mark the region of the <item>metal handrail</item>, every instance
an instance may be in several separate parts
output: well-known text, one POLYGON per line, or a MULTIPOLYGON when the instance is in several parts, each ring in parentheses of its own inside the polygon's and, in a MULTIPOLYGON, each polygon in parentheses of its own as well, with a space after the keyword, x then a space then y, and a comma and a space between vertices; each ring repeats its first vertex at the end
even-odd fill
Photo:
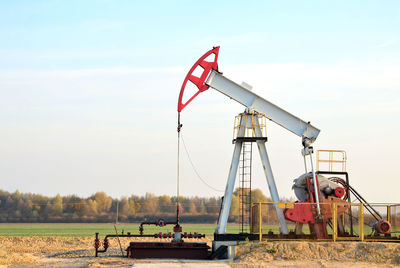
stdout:
POLYGON ((347 155, 346 151, 342 150, 317 150, 317 171, 321 170, 320 169, 320 163, 328 163, 328 170, 326 171, 334 171, 333 168, 334 170, 333 164, 336 163, 342 164, 341 172, 342 170, 342 172, 346 171, 347 167, 347 155), (321 153, 328 153, 328 159, 321 159, 321 153), (338 160, 338 158, 334 158, 334 156, 340 154, 341 154, 341 159, 343 160, 338 160))
MULTIPOLYGON (((400 203, 347 203, 350 207, 354 206, 359 207, 358 216, 358 221, 359 229, 358 236, 354 237, 342 237, 338 235, 338 226, 337 203, 325 203, 319 203, 321 205, 330 205, 332 210, 332 237, 331 241, 337 241, 354 240, 363 241, 365 240, 364 225, 366 224, 364 220, 364 208, 372 205, 375 206, 386 207, 387 211, 386 220, 390 222, 392 217, 391 212, 391 207, 400 206, 400 203)), ((254 224, 258 225, 259 240, 261 241, 263 237, 262 228, 262 205, 277 205, 280 209, 288 208, 292 208, 296 205, 316 205, 317 203, 306 203, 284 202, 257 202, 255 203, 251 203, 251 215, 250 230, 254 229, 254 224), (257 223, 253 217, 253 212, 258 211, 258 218, 259 216, 257 223)))

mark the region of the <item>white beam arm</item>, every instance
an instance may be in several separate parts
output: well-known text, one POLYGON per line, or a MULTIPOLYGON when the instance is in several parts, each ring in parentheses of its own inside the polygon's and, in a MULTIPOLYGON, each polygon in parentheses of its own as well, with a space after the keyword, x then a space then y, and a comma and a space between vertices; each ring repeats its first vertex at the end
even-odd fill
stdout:
POLYGON ((309 139, 310 143, 314 142, 318 135, 320 130, 308 123, 293 115, 261 97, 242 86, 230 80, 217 71, 213 70, 210 74, 206 82, 206 84, 218 91, 240 103, 243 105, 256 111, 265 114, 267 118, 288 130, 301 137, 309 139))

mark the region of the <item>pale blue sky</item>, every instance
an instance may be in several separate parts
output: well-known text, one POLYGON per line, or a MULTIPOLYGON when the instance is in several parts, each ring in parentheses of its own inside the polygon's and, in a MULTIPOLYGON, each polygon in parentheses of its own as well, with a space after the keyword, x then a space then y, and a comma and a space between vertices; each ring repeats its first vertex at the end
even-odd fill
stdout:
MULTIPOLYGON (((179 90, 184 77, 193 63, 212 46, 221 45, 219 65, 226 76, 238 82, 245 81, 254 86, 254 91, 321 129, 321 134, 315 145, 316 149, 346 149, 349 154, 349 170, 355 186, 373 201, 398 201, 396 190, 375 187, 377 178, 396 188, 400 188, 397 172, 400 147, 397 134, 400 130, 400 1, 55 1, 0 1, 0 189, 29 191, 51 195, 76 193, 86 195, 102 190, 114 196, 153 192, 157 194, 174 194, 176 171, 176 106, 179 90)), ((224 189, 232 152, 231 136, 234 116, 243 110, 241 106, 210 90, 200 96, 183 111, 184 136, 200 174, 216 188, 224 189)), ((303 171, 299 138, 271 124, 268 131, 270 156, 279 191, 285 196, 291 196, 291 181, 303 171)), ((198 181, 183 154, 182 173, 182 194, 187 195, 218 195, 198 181)), ((255 186, 267 191, 260 167, 255 165, 255 186)))
POLYGON ((3 1, 1 5, 0 16, 1 69, 46 69, 107 68, 115 66, 148 67, 184 65, 187 58, 211 44, 225 45, 226 64, 236 64, 269 63, 301 61, 324 62, 342 60, 386 60, 396 62, 400 55, 399 50, 400 7, 398 1, 188 1, 3 1))

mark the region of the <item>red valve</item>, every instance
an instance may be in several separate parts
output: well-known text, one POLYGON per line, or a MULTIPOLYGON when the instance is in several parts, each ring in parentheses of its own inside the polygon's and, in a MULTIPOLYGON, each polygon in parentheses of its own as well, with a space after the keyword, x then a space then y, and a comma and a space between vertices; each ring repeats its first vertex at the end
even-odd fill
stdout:
POLYGON ((174 232, 182 232, 182 227, 178 225, 175 225, 173 229, 174 232))
POLYGON ((109 242, 107 238, 105 238, 103 244, 105 251, 109 246, 109 242))
POLYGON ((217 61, 220 46, 217 46, 210 50, 201 57, 192 67, 185 78, 184 82, 183 82, 179 96, 178 105, 178 112, 180 112, 200 93, 208 89, 210 87, 204 83, 212 70, 218 70, 218 65, 217 61), (184 103, 182 103, 182 99, 185 88, 188 81, 189 81, 196 85, 199 90, 191 97, 184 103), (195 76, 192 74, 198 66, 202 67, 204 70, 200 77, 195 76), (204 60, 212 54, 216 55, 213 62, 211 62, 204 60))
POLYGON ((99 239, 95 239, 94 246, 97 250, 100 246, 100 242, 99 239))
POLYGON ((340 187, 337 187, 334 192, 336 196, 340 198, 344 196, 345 193, 344 188, 340 187))

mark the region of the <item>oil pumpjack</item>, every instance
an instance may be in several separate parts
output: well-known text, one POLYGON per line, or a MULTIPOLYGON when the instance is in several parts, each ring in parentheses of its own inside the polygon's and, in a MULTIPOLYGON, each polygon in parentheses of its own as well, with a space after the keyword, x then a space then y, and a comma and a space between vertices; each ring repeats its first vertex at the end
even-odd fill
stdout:
MULTIPOLYGON (((250 239, 255 240, 260 236, 249 233, 227 234, 226 230, 241 153, 245 143, 256 143, 279 226, 280 232, 276 237, 282 239, 293 238, 290 233, 286 221, 296 222, 296 235, 302 235, 302 224, 308 224, 310 231, 310 237, 316 239, 328 239, 327 225, 331 223, 333 213, 330 204, 334 203, 337 209, 335 212, 339 217, 349 210, 351 216, 350 192, 361 202, 367 203, 349 184, 347 172, 337 173, 325 172, 325 174, 338 174, 346 176, 346 180, 338 178, 325 178, 322 171, 315 172, 313 161, 313 143, 318 137, 320 130, 309 123, 304 121, 265 99, 252 92, 250 86, 245 83, 240 85, 225 77, 218 69, 218 58, 220 46, 206 52, 191 68, 185 78, 181 87, 178 102, 178 144, 177 201, 179 201, 179 157, 180 133, 182 128, 181 117, 182 110, 197 96, 208 89, 212 88, 245 106, 245 111, 237 116, 238 123, 235 127, 234 148, 232 159, 214 238, 211 258, 225 255, 228 246, 236 244, 238 240, 250 239), (285 209, 279 206, 280 199, 265 144, 267 140, 263 130, 264 123, 259 122, 267 118, 301 138, 301 154, 304 161, 305 173, 294 181, 293 189, 298 200, 293 207, 285 209), (188 82, 192 83, 197 87, 198 91, 183 103, 184 92, 188 82), (200 68, 201 75, 197 76, 193 73, 200 68)), ((182 233, 182 228, 179 223, 179 205, 177 202, 177 220, 169 223, 161 219, 154 222, 143 222, 140 226, 140 235, 135 235, 130 233, 107 235, 104 240, 104 249, 100 250, 100 242, 96 233, 95 247, 97 256, 98 252, 105 252, 108 247, 108 237, 148 237, 173 239, 169 242, 131 242, 127 250, 127 256, 135 258, 207 258, 208 247, 206 243, 184 242, 182 238, 201 238, 205 235, 182 233), (152 224, 157 226, 174 225, 173 233, 143 234, 143 228, 144 224, 152 224)), ((372 207, 366 205, 367 209, 377 220, 373 227, 377 233, 389 235, 391 230, 391 224, 387 221, 372 207)), ((339 230, 344 229, 342 225, 339 230)))
MULTIPOLYGON (((332 212, 330 204, 335 203, 337 216, 342 216, 346 211, 350 211, 350 192, 352 192, 360 202, 366 202, 349 184, 348 175, 345 171, 346 180, 325 178, 321 172, 315 172, 313 158, 314 151, 312 145, 319 135, 320 130, 312 125, 308 121, 304 121, 274 104, 252 92, 250 86, 246 83, 238 84, 227 78, 218 70, 218 58, 220 46, 217 46, 205 53, 192 67, 186 76, 181 88, 178 103, 178 126, 181 126, 180 113, 196 96, 210 88, 212 88, 245 106, 245 112, 240 114, 236 135, 233 141, 235 145, 228 177, 217 225, 214 235, 213 252, 215 252, 222 246, 232 245, 238 240, 251 237, 251 234, 227 234, 226 229, 239 162, 241 152, 245 142, 256 142, 258 149, 280 230, 279 238, 290 238, 286 220, 296 222, 296 234, 302 234, 302 224, 308 224, 311 238, 318 239, 328 239, 327 224, 331 224, 332 212), (299 201, 291 208, 282 209, 278 205, 280 200, 265 144, 267 140, 263 133, 260 122, 260 115, 288 130, 301 138, 301 153, 304 160, 305 173, 294 181, 293 189, 299 201), (197 87, 198 91, 183 103, 183 95, 188 82, 192 83, 197 87), (201 76, 195 76, 194 72, 200 68, 201 76), (245 135, 249 128, 252 135, 245 135)), ((374 225, 377 233, 388 235, 392 225, 387 221, 372 207, 367 205, 368 211, 374 216, 377 221, 374 225)), ((339 226, 339 230, 343 230, 343 226, 339 226)))

